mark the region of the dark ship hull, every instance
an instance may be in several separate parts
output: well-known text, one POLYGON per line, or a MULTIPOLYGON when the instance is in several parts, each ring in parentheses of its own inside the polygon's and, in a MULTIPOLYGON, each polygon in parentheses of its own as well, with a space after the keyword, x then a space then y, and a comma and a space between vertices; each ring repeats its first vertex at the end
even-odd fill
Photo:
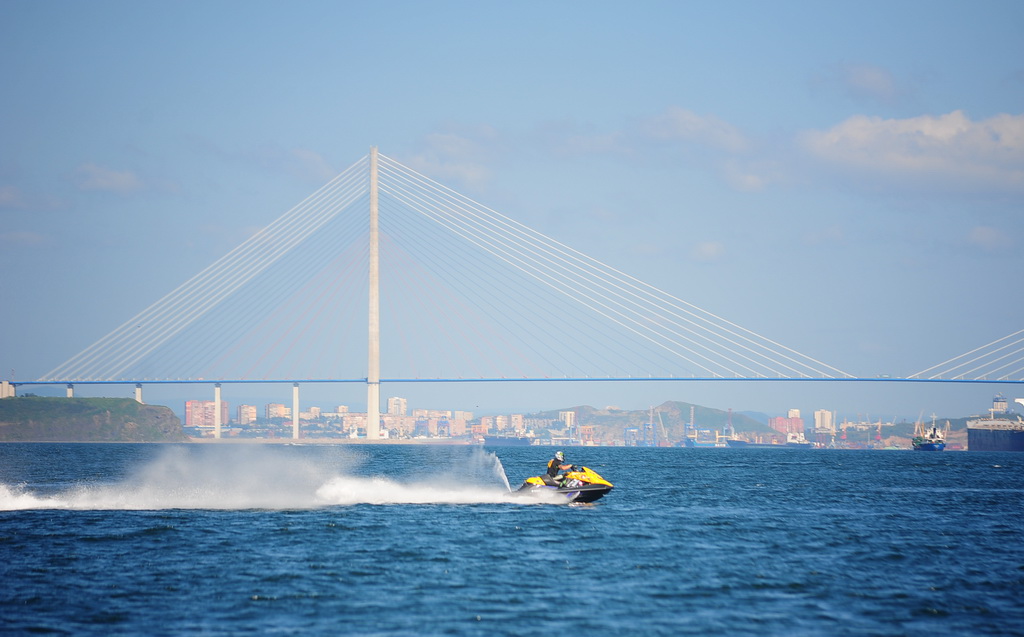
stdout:
POLYGON ((968 451, 1003 451, 1024 452, 1024 425, 1013 421, 1003 420, 983 420, 968 422, 968 451))

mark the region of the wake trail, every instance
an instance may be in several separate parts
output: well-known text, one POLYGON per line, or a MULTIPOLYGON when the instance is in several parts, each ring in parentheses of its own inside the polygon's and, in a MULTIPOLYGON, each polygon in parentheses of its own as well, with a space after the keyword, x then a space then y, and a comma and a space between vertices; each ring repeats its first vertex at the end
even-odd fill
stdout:
POLYGON ((501 462, 493 453, 475 449, 455 467, 444 469, 434 476, 404 481, 390 477, 357 475, 355 470, 361 459, 341 454, 329 459, 296 457, 277 448, 239 447, 217 449, 215 454, 193 453, 184 448, 172 448, 117 482, 109 483, 86 482, 55 488, 0 483, 0 511, 42 509, 91 510, 155 510, 178 509, 227 510, 257 509, 280 510, 359 505, 446 504, 535 504, 544 500, 517 497, 513 494, 501 462))

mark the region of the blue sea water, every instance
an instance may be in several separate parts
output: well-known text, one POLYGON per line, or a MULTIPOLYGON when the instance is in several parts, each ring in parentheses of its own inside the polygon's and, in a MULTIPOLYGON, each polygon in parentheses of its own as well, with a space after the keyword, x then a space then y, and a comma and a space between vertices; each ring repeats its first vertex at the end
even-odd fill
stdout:
POLYGON ((1024 454, 660 448, 567 448, 568 461, 593 467, 617 486, 607 497, 592 505, 569 506, 510 497, 507 488, 542 470, 552 449, 417 445, 116 445, 2 444, 0 450, 0 629, 5 633, 130 634, 529 635, 559 634, 612 635, 1024 635, 1024 454))

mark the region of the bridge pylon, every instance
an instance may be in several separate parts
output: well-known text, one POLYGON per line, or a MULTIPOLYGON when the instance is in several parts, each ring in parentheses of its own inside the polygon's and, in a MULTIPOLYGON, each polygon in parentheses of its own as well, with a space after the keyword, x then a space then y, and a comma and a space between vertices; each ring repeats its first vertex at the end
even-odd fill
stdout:
POLYGON ((369 242, 369 287, 368 310, 368 364, 367 387, 367 412, 366 431, 367 439, 374 440, 380 438, 379 422, 380 418, 380 308, 379 285, 379 218, 378 175, 378 147, 371 147, 370 153, 369 196, 369 242))

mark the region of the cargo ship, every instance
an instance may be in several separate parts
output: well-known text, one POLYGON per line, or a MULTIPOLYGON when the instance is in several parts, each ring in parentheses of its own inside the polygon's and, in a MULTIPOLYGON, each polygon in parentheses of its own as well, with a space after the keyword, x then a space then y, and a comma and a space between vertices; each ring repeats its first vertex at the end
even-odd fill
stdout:
POLYGON ((726 447, 726 439, 709 430, 697 430, 693 436, 689 436, 678 446, 684 446, 688 448, 722 448, 726 447))
POLYGON ((813 443, 805 440, 803 434, 788 433, 786 442, 772 442, 768 443, 764 442, 755 442, 734 438, 726 440, 726 442, 730 448, 812 448, 813 443))
POLYGON ((532 436, 519 436, 497 435, 485 435, 483 438, 483 444, 487 446, 530 446, 538 443, 537 439, 532 436))
POLYGON ((733 437, 735 432, 732 426, 732 409, 729 409, 727 423, 722 433, 709 429, 697 429, 695 423, 695 408, 691 405, 689 425, 684 426, 684 439, 677 445, 689 448, 725 448, 727 444, 727 439, 733 437))
POLYGON ((920 421, 916 424, 915 431, 915 435, 912 441, 913 450, 918 451, 943 451, 945 448, 945 435, 938 428, 935 424, 935 417, 933 414, 932 419, 932 424, 930 428, 926 428, 924 424, 920 421))
MULTIPOLYGON (((968 446, 968 451, 1007 451, 1024 452, 1024 420, 1019 416, 1008 411, 1006 398, 998 394, 993 400, 993 404, 988 417, 980 417, 967 422, 968 446)), ((1015 402, 1024 405, 1024 399, 1017 398, 1015 402)))

